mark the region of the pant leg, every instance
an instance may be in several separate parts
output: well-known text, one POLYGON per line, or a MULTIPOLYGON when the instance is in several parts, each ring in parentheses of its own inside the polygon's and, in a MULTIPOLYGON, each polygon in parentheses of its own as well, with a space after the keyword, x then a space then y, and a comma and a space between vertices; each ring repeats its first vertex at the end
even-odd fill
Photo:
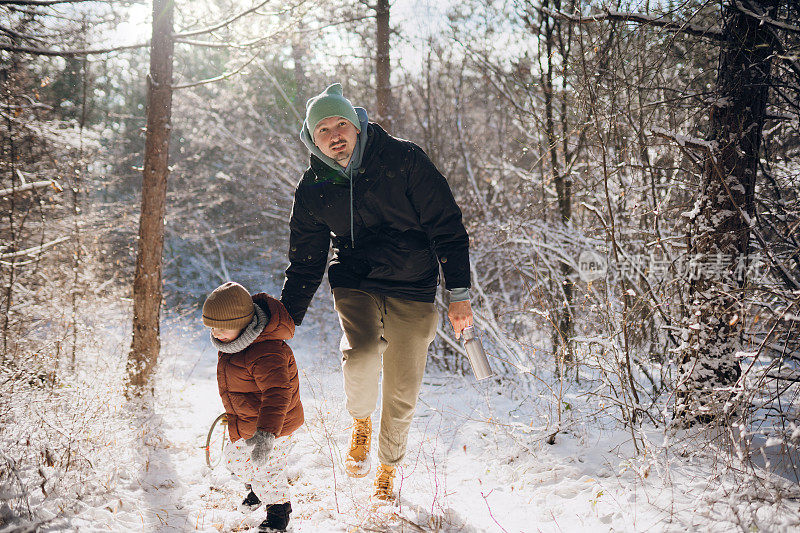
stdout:
POLYGON ((245 465, 249 458, 249 454, 244 453, 246 446, 243 439, 238 439, 235 441, 228 441, 224 450, 224 456, 226 463, 226 467, 232 472, 241 478, 244 483, 249 483, 248 479, 249 477, 245 470, 245 465))
POLYGON ((433 303, 418 302, 386 297, 385 301, 384 334, 388 345, 383 355, 383 371, 382 404, 379 438, 378 457, 383 464, 392 465, 399 463, 405 456, 408 435, 424 373, 428 349, 435 336, 438 316, 433 303))
POLYGON ((291 498, 291 492, 286 473, 287 459, 292 446, 291 436, 275 438, 273 449, 268 458, 265 465, 253 468, 252 490, 265 505, 289 502, 291 498))
POLYGON ((268 505, 288 502, 292 498, 286 475, 286 467, 288 456, 292 446, 291 436, 275 438, 273 449, 266 462, 263 466, 255 466, 251 459, 252 446, 248 446, 243 439, 228 443, 225 449, 226 465, 235 474, 255 493, 262 502, 268 505))
POLYGON ((345 288, 335 288, 333 292, 335 305, 343 332, 340 344, 347 410, 352 417, 361 419, 369 417, 375 409, 378 396, 378 386, 381 367, 381 356, 387 345, 383 335, 380 298, 360 290, 345 288))

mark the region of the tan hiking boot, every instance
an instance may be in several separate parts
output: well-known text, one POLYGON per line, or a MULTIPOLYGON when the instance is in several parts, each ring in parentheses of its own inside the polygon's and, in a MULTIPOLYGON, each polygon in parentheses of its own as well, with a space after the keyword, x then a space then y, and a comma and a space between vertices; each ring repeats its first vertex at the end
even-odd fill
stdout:
POLYGON ((378 468, 377 475, 375 482, 375 492, 373 497, 379 500, 389 501, 394 500, 393 487, 393 482, 395 475, 395 467, 381 463, 378 468))
POLYGON ((366 476, 369 472, 371 467, 370 448, 372 427, 371 418, 365 418, 363 419, 354 419, 354 425, 350 445, 350 449, 345 460, 345 469, 349 476, 359 478, 366 476))

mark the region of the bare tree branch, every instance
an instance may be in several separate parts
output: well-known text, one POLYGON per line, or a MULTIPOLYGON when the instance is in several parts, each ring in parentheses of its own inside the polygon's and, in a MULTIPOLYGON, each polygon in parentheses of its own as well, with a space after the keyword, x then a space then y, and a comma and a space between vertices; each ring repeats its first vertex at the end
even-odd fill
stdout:
POLYGON ((260 55, 257 53, 235 70, 223 73, 217 76, 194 82, 176 85, 171 86, 174 90, 195 87, 201 85, 212 83, 226 79, 227 79, 239 73, 260 55))
POLYGON ((0 32, 4 33, 8 35, 13 38, 22 39, 33 41, 42 42, 47 42, 43 38, 36 36, 25 34, 20 33, 8 28, 0 27, 0 32))
POLYGON ((620 12, 608 10, 589 16, 573 15, 553 10, 543 7, 541 11, 553 17, 581 24, 594 23, 607 20, 638 23, 642 25, 650 25, 662 28, 670 32, 681 33, 707 38, 717 41, 723 41, 724 37, 721 30, 714 28, 709 28, 692 24, 672 21, 653 16, 636 13, 620 12))
POLYGON ((800 33, 800 26, 792 25, 782 21, 776 20, 761 12, 758 6, 750 5, 750 9, 744 6, 742 2, 736 0, 735 4, 736 8, 743 13, 749 16, 757 19, 762 23, 770 25, 777 28, 796 33, 800 33))
POLYGON ((218 29, 225 27, 248 14, 252 13, 272 1, 273 0, 265 0, 259 4, 238 14, 233 16, 226 20, 216 25, 196 30, 193 30, 177 33, 172 36, 176 39, 195 36, 212 32, 218 29))
POLYGON ((289 108, 297 119, 299 123, 302 123, 304 119, 300 114, 295 107, 293 103, 284 90, 279 82, 272 73, 267 70, 263 65, 259 65, 260 70, 269 78, 273 85, 279 92, 289 108))
POLYGON ((0 44, 0 50, 18 53, 25 53, 33 55, 56 57, 72 57, 111 53, 114 52, 132 49, 148 47, 151 43, 147 42, 108 48, 96 49, 68 50, 55 50, 43 48, 37 48, 14 46, 4 44, 0 44))
POLYGON ((241 43, 233 42, 222 42, 200 41, 181 38, 175 40, 176 43, 185 44, 192 46, 197 46, 215 48, 243 49, 250 48, 263 43, 275 37, 276 34, 270 34, 270 35, 258 37, 250 41, 241 43))
POLYGON ((0 0, 0 5, 8 5, 15 6, 13 5, 26 6, 50 6, 60 4, 87 3, 88 2, 99 2, 104 0, 0 0))

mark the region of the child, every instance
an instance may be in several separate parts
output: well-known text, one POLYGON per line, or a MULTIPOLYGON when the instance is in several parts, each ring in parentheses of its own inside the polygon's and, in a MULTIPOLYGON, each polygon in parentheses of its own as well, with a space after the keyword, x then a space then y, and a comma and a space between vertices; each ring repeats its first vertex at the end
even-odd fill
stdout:
POLYGON ((299 396, 298 371, 292 351, 284 341, 293 337, 295 324, 282 304, 277 300, 263 293, 252 296, 240 283, 228 282, 213 290, 203 305, 203 323, 211 329, 211 341, 218 350, 217 376, 219 391, 227 417, 230 442, 226 445, 225 454, 228 468, 241 478, 250 490, 240 508, 253 511, 265 502, 268 516, 259 526, 259 532, 286 531, 291 511, 290 494, 285 468, 291 441, 290 435, 304 423, 304 412, 299 396))

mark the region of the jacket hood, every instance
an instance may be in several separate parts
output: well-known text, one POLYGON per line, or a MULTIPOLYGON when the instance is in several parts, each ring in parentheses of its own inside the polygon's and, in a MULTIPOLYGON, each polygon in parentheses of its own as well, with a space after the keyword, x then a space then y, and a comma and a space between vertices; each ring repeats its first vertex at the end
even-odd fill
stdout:
POLYGON ((302 126, 300 137, 302 141, 311 153, 314 156, 331 168, 339 172, 345 176, 349 175, 347 171, 352 168, 357 168, 361 165, 361 160, 367 140, 368 115, 366 109, 359 107, 355 108, 360 123, 358 127, 360 131, 355 149, 347 168, 343 168, 331 158, 323 154, 319 148, 314 142, 305 120, 302 126))
POLYGON ((287 340, 293 338, 295 329, 295 323, 283 305, 276 299, 264 293, 259 293, 253 296, 254 303, 263 309, 269 318, 267 324, 254 342, 260 342, 268 340, 287 340))

